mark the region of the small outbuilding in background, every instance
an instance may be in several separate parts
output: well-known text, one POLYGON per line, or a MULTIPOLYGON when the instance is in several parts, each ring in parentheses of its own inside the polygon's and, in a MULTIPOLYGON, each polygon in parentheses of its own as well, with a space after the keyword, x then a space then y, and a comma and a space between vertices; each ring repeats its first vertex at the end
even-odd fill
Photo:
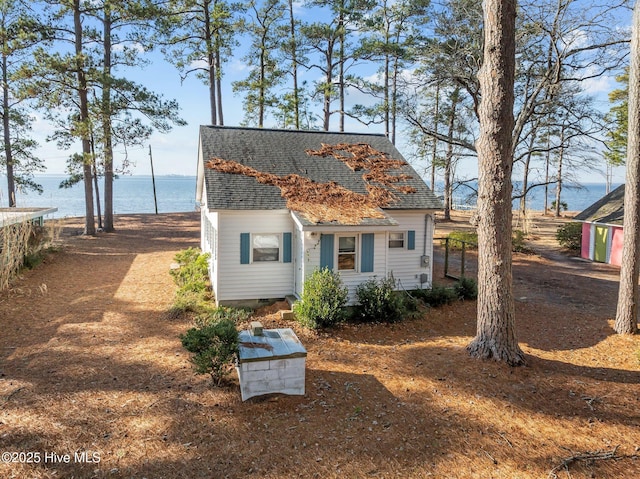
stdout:
POLYGON ((593 261, 607 263, 620 266, 622 257, 624 202, 624 185, 621 185, 574 217, 576 221, 582 221, 582 232, 581 257, 593 261))

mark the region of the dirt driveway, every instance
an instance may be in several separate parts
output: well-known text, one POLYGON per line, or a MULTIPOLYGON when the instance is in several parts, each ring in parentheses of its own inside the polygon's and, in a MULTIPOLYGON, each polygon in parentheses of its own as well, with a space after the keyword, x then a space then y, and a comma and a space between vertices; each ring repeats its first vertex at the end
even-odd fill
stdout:
MULTIPOLYGON (((176 291, 168 271, 176 251, 199 244, 198 214, 118 216, 116 233, 87 238, 76 235, 82 225, 72 224, 65 228, 64 246, 37 269, 25 272, 10 291, 0 294, 0 453, 0 478, 155 478, 414 477, 481 478, 600 477, 640 477, 640 370, 638 337, 617 337, 610 326, 616 299, 616 268, 568 259, 561 261, 517 254, 514 260, 518 336, 529 362, 528 367, 512 369, 500 364, 471 360, 464 350, 475 331, 475 301, 424 311, 419 318, 394 325, 352 325, 315 334, 278 319, 278 305, 255 314, 268 326, 294 327, 308 350, 306 396, 276 396, 241 402, 237 382, 224 390, 212 387, 208 378, 194 376, 178 337, 191 325, 188 320, 170 320, 166 312, 176 291)), ((439 224, 439 233, 457 225, 439 224)), ((538 233, 542 251, 547 236, 538 233)))

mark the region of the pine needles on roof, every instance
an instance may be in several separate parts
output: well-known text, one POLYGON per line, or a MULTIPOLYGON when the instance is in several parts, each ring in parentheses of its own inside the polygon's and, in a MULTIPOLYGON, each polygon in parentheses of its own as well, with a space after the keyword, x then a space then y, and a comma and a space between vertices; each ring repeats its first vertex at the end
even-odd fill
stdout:
POLYGON ((213 158, 207 162, 206 167, 219 172, 242 175, 255 178, 259 183, 277 186, 289 209, 300 213, 308 220, 314 223, 327 222, 356 225, 361 223, 366 218, 385 218, 381 209, 398 200, 395 192, 412 193, 416 191, 413 187, 396 184, 402 181, 406 181, 412 177, 406 174, 392 175, 388 171, 407 165, 404 161, 389 158, 387 154, 376 150, 367 144, 346 144, 330 145, 322 144, 321 150, 305 150, 309 156, 331 156, 343 162, 353 171, 365 170, 363 177, 369 194, 361 194, 344 187, 333 181, 320 183, 296 174, 281 176, 256 170, 232 160, 213 158))

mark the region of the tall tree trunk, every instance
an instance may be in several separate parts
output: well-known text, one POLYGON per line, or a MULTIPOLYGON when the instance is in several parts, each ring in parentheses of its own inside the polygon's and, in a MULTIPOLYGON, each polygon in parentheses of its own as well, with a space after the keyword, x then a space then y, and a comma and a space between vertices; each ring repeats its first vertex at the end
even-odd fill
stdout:
MULTIPOLYGON (((105 2, 104 11, 104 40, 104 56, 102 94, 102 122, 104 142, 104 203, 105 207, 104 216, 104 230, 107 232, 114 232, 113 215, 113 157, 111 96, 111 47, 112 23, 110 6, 109 2, 105 2)), ((96 184, 96 192, 98 211, 98 219, 100 224, 100 208, 99 197, 96 184)))
POLYGON ((522 196, 520 197, 519 208, 522 218, 524 218, 526 214, 527 206, 527 197, 528 179, 530 167, 531 153, 529 152, 526 157, 523 168, 522 191, 522 196))
POLYGON ((262 40, 262 46, 260 54, 260 61, 259 59, 260 67, 259 81, 258 92, 258 127, 262 128, 264 124, 265 108, 265 78, 266 74, 265 59, 265 40, 263 35, 262 40))
POLYGON ((531 132, 529 144, 529 152, 527 153, 523 168, 522 193, 520 200, 519 208, 522 218, 524 218, 526 214, 527 204, 527 198, 528 180, 530 168, 530 164, 532 155, 532 151, 537 137, 537 128, 536 128, 531 132))
POLYGON ((564 148, 564 125, 561 129, 561 140, 559 152, 558 157, 557 180, 556 187, 555 208, 554 215, 556 217, 560 217, 561 206, 561 202, 562 184, 563 184, 562 177, 563 172, 562 170, 563 166, 564 148))
POLYGON ((432 151, 431 172, 431 190, 435 192, 435 176, 437 160, 437 148, 438 142, 437 138, 438 134, 439 118, 439 110, 440 82, 436 82, 436 94, 434 110, 434 131, 432 151))
POLYGON ((545 169, 545 185, 544 190, 545 194, 544 203, 544 215, 546 215, 548 211, 548 205, 549 185, 550 177, 549 173, 550 165, 550 135, 547 135, 547 141, 545 169))
POLYGON ((323 91, 324 97, 323 112, 324 116, 323 123, 323 127, 324 131, 329 131, 331 111, 331 96, 333 77, 333 54, 332 47, 328 46, 326 56, 326 71, 324 93, 323 91))
POLYGON ((16 192, 14 174, 14 164, 12 152, 12 148, 10 130, 10 118, 9 97, 7 56, 3 48, 2 61, 2 78, 3 100, 2 110, 3 112, 3 137, 6 163, 7 185, 8 203, 9 207, 16 207, 16 192))
POLYGON ((296 36, 295 21, 293 9, 293 0, 289 0, 290 30, 291 51, 292 57, 292 63, 291 68, 293 80, 293 92, 294 114, 294 119, 295 129, 300 129, 299 104, 298 72, 297 66, 297 47, 296 36))
POLYGON ((100 196, 98 175, 97 162, 95 151, 95 143, 94 138, 92 133, 91 137, 92 159, 92 165, 93 177, 95 193, 96 206, 98 226, 99 230, 103 230, 103 226, 101 212, 101 203, 100 196))
POLYGON ((338 27, 340 47, 339 48, 339 99, 340 109, 339 132, 345 132, 345 88, 344 81, 345 59, 345 38, 344 15, 344 8, 345 10, 344 0, 341 0, 340 15, 338 27))
POLYGON ((384 122, 385 136, 390 137, 390 107, 389 93, 390 71, 390 57, 389 53, 385 53, 384 66, 383 91, 384 97, 383 101, 384 103, 384 122))
POLYGON ((459 88, 457 87, 451 95, 451 105, 449 113, 448 132, 448 138, 447 151, 445 159, 444 186, 444 220, 450 220, 451 216, 450 216, 452 197, 452 184, 451 180, 452 172, 453 150, 453 141, 455 125, 456 110, 459 99, 459 88))
POLYGON ((620 334, 633 334, 638 332, 638 297, 639 291, 638 280, 640 269, 640 6, 637 1, 634 8, 631 47, 631 56, 629 76, 628 121, 628 135, 623 225, 624 229, 619 291, 615 325, 615 331, 620 334))
POLYGON ((391 103, 390 107, 391 123, 391 141, 395 146, 396 140, 397 119, 398 101, 398 85, 399 65, 397 55, 394 60, 391 89, 391 103))
POLYGON ((483 4, 484 18, 484 60, 478 76, 482 93, 482 98, 479 110, 480 134, 477 145, 479 163, 478 228, 478 276, 477 335, 467 348, 472 356, 485 359, 493 358, 513 366, 525 364, 524 354, 518 344, 515 331, 515 316, 512 283, 511 233, 512 226, 511 193, 512 189, 511 178, 513 157, 512 148, 514 89, 516 0, 485 0, 483 4))
POLYGON ((84 235, 96 235, 95 223, 93 197, 91 152, 91 147, 89 135, 89 122, 88 97, 87 82, 84 70, 83 49, 83 38, 82 23, 80 7, 80 0, 74 0, 74 23, 76 63, 77 85, 79 97, 80 115, 79 122, 82 130, 81 134, 83 169, 83 174, 85 197, 85 220, 84 235))
POLYGON ((204 25, 205 45, 207 52, 208 81, 209 85, 209 97, 210 105, 211 125, 217 125, 217 112, 216 89, 216 79, 215 56, 211 26, 211 21, 209 8, 211 2, 207 0, 203 2, 204 25))
POLYGON ((221 55, 218 34, 216 34, 216 40, 215 63, 215 75, 217 98, 217 105, 218 111, 217 113, 218 125, 224 125, 223 109, 222 100, 222 76, 221 59, 221 55))

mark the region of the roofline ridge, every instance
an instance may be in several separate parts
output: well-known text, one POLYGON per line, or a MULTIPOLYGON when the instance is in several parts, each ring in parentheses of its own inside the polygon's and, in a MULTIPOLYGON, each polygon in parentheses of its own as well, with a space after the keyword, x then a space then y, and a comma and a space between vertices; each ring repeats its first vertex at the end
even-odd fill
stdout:
POLYGON ((342 131, 308 130, 304 129, 269 128, 247 127, 236 125, 200 125, 200 128, 210 128, 219 129, 236 130, 259 131, 284 132, 301 133, 323 134, 348 135, 371 136, 389 138, 383 133, 364 132, 342 131))

